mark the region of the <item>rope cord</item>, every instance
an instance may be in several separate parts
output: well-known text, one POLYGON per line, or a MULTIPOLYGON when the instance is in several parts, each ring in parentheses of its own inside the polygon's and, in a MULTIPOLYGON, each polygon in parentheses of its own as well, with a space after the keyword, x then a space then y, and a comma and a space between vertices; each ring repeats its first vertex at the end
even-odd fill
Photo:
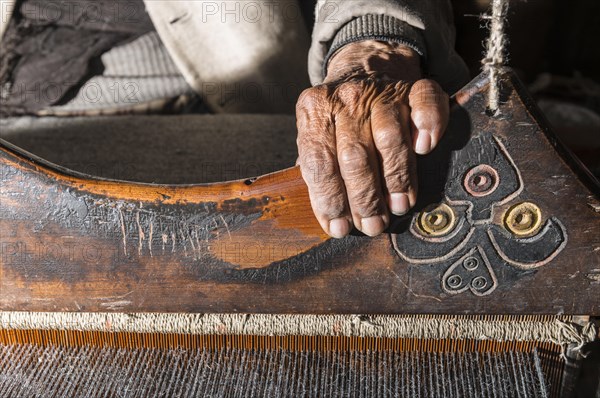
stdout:
POLYGON ((500 87, 501 69, 505 62, 507 39, 505 32, 505 26, 508 4, 508 0, 492 0, 492 11, 491 16, 487 15, 481 17, 490 21, 489 27, 490 33, 486 43, 486 54, 482 62, 484 70, 488 70, 490 75, 490 86, 489 91, 488 106, 494 115, 499 115, 500 99, 500 87))

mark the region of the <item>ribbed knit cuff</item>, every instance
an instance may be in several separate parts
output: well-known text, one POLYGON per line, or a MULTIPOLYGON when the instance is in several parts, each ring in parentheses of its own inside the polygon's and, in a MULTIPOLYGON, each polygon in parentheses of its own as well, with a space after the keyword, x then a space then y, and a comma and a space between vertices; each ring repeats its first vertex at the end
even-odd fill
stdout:
POLYGON ((426 58, 426 49, 424 37, 420 30, 399 19, 384 15, 375 15, 369 14, 354 19, 347 23, 336 33, 323 64, 323 77, 326 77, 329 59, 343 46, 350 43, 365 40, 376 40, 393 42, 402 44, 411 48, 424 58, 426 58))

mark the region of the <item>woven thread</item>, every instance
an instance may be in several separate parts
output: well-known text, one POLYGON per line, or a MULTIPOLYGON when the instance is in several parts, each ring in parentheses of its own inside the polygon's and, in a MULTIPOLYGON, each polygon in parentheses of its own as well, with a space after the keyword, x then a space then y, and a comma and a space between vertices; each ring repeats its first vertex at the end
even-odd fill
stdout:
POLYGON ((241 398, 264 397, 419 397, 462 398, 466 397, 523 398, 548 398, 548 392, 544 375, 538 365, 540 360, 536 352, 439 353, 352 351, 335 351, 242 350, 233 348, 180 350, 102 348, 93 346, 69 347, 18 345, 0 346, 0 396, 8 398, 41 397, 109 397, 138 398, 171 397, 230 397, 241 398))

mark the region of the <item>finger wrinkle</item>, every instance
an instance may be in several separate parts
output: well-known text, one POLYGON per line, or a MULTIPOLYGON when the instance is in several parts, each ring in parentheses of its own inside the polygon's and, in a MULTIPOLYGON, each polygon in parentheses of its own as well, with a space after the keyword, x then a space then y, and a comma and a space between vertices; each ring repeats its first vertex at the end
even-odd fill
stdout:
POLYGON ((415 83, 410 90, 409 99, 410 105, 411 107, 426 106, 440 106, 441 104, 448 103, 448 96, 439 85, 434 81, 426 79, 422 79, 415 83))
POLYGON ((376 148, 383 156, 392 155, 406 156, 409 150, 409 145, 402 138, 398 138, 394 139, 394 142, 390 142, 391 140, 377 138, 375 142, 376 148))
POLYGON ((318 199, 315 199, 315 210, 323 217, 329 220, 343 216, 345 214, 346 206, 346 202, 344 196, 344 192, 337 190, 333 190, 327 195, 318 196, 318 199))
MULTIPOLYGON (((350 206, 352 214, 361 218, 369 217, 381 214, 382 204, 381 200, 377 197, 371 198, 364 196, 358 196, 350 198, 350 206)), ((367 195, 375 195, 374 191, 367 195)))

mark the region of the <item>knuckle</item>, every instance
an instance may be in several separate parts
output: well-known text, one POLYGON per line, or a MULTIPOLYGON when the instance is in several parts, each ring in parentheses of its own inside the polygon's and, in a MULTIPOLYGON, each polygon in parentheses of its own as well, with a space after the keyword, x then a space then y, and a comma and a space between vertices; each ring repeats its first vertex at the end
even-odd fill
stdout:
POLYGON ((414 83, 411 90, 411 102, 421 105, 434 105, 447 102, 448 100, 448 96, 439 85, 435 81, 428 79, 423 79, 414 83))
POLYGON ((416 91, 419 92, 423 91, 428 92, 438 91, 439 86, 434 80, 428 79, 421 79, 413 83, 412 90, 412 91, 416 91))
POLYGON ((384 177, 393 176, 406 176, 410 174, 410 169, 408 163, 408 159, 405 157, 399 156, 395 156, 387 159, 384 159, 383 163, 384 177))
POLYGON ((349 144, 342 148, 340 151, 339 157, 340 167, 347 173, 353 174, 363 172, 366 168, 368 171, 369 165, 368 152, 364 145, 357 143, 349 144))
POLYGON ((389 192, 407 192, 413 184, 414 179, 416 176, 416 172, 414 166, 414 159, 410 159, 410 153, 407 153, 407 156, 396 157, 392 160, 386 161, 383 166, 383 177, 386 186, 389 192))
POLYGON ((392 167, 384 173, 384 178, 388 179, 392 179, 401 183, 408 183, 410 180, 411 173, 409 168, 404 165, 397 165, 394 167, 392 167))
POLYGON ((412 86, 412 83, 404 81, 398 81, 393 84, 387 84, 381 95, 383 103, 398 106, 400 106, 406 102, 412 86))
POLYGON ((306 89, 301 93, 298 99, 296 107, 297 112, 299 112, 308 109, 317 109, 322 107, 326 99, 326 95, 327 89, 324 85, 320 85, 306 89))
POLYGON ((349 196, 352 212, 362 217, 367 217, 380 213, 381 201, 377 194, 377 188, 373 185, 360 189, 360 188, 353 191, 349 191, 349 196))
POLYGON ((374 139, 377 147, 381 150, 388 150, 395 149, 403 145, 401 132, 399 130, 391 128, 385 128, 377 131, 374 135, 374 139))
POLYGON ((300 157, 300 166, 303 177, 308 185, 313 186, 318 190, 323 184, 327 185, 335 181, 338 174, 338 170, 334 159, 332 155, 324 151, 316 151, 312 150, 302 154, 300 157))
POLYGON ((328 151, 322 150, 318 150, 314 148, 310 149, 303 151, 300 157, 302 164, 306 165, 321 164, 325 167, 334 164, 333 155, 328 151))
POLYGON ((303 90, 296 104, 296 123, 298 131, 298 143, 307 144, 320 138, 318 137, 326 136, 331 127, 332 122, 328 97, 327 92, 328 88, 322 85, 303 90), (300 142, 305 138, 307 142, 300 142))
POLYGON ((389 192, 407 192, 411 184, 411 176, 407 169, 401 169, 385 175, 384 177, 386 186, 389 192))
POLYGON ((407 164, 409 160, 410 156, 410 148, 404 144, 400 144, 385 151, 381 151, 381 164, 384 171, 384 176, 393 173, 397 173, 403 170, 408 169, 407 164))
POLYGON ((355 104, 360 100, 363 90, 360 84, 356 82, 345 82, 337 87, 336 91, 336 95, 343 104, 349 105, 355 104))
POLYGON ((316 194, 313 200, 313 210, 322 216, 328 219, 336 218, 344 214, 346 206, 346 203, 343 191, 341 192, 332 191, 329 195, 321 194, 316 194))

